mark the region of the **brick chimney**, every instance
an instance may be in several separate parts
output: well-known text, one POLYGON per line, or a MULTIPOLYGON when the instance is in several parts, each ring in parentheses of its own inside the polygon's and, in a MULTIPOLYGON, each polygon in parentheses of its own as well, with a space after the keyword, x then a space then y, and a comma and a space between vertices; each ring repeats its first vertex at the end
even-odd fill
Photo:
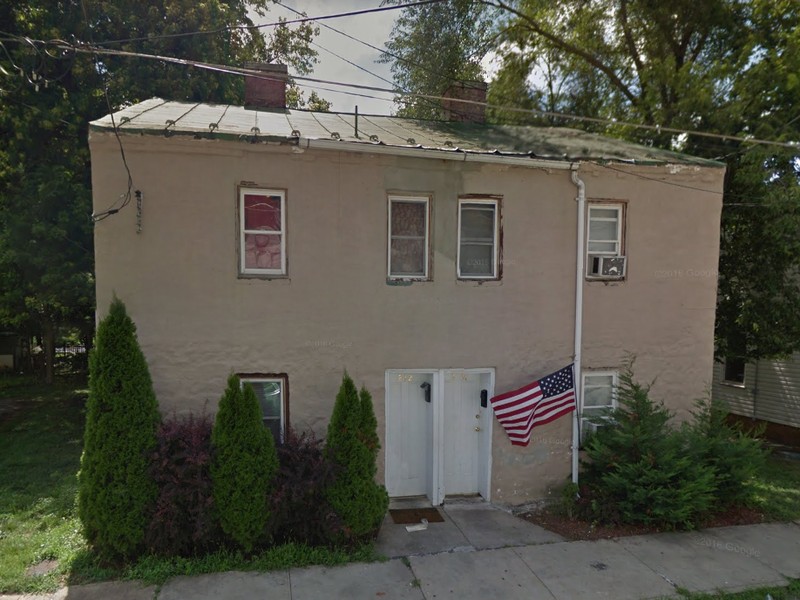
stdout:
POLYGON ((450 99, 459 99, 486 103, 487 83, 474 81, 476 82, 457 82, 450 86, 443 94, 444 98, 442 105, 445 119, 450 121, 480 123, 485 123, 485 106, 454 101, 450 99))
POLYGON ((288 69, 286 65, 251 62, 245 62, 245 68, 252 70, 257 70, 263 73, 263 78, 249 76, 245 76, 245 108, 252 109, 286 109, 286 87, 288 79, 288 69))

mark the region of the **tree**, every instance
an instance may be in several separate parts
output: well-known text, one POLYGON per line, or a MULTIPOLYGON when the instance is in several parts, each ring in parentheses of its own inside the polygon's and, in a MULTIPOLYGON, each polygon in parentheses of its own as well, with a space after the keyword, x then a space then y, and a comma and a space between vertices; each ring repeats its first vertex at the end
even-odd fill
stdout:
POLYGON ((337 468, 336 478, 326 493, 328 501, 344 522, 351 540, 358 540, 375 532, 379 527, 388 507, 388 496, 385 488, 374 481, 376 470, 375 459, 379 448, 375 428, 376 424, 370 394, 363 389, 360 395, 351 377, 345 372, 335 403, 327 434, 326 445, 327 454, 337 468))
POLYGON ((90 358, 89 394, 81 469, 79 475, 78 510, 86 539, 103 559, 132 558, 142 550, 147 522, 147 514, 157 495, 156 487, 149 475, 149 458, 156 445, 156 432, 160 419, 148 367, 137 340, 135 326, 121 301, 116 298, 112 301, 108 314, 98 326, 96 343, 90 358))
MULTIPOLYGON (((481 79, 481 61, 491 21, 487 17, 488 10, 480 4, 466 0, 449 0, 445 2, 405 8, 397 19, 386 47, 388 51, 382 54, 380 62, 390 63, 394 81, 399 89, 440 97, 456 81, 473 81, 481 79)), ((441 119, 440 103, 428 99, 412 97, 400 97, 396 100, 400 106, 398 116, 425 119, 441 119)), ((401 4, 404 0, 387 0, 386 4, 401 4)))
MULTIPOLYGON (((56 3, 43 0, 28 0, 0 5, 3 39, 0 43, 0 170, 0 325, 43 337, 48 381, 52 381, 55 333, 62 323, 82 327, 85 338, 92 339, 94 299, 91 183, 88 144, 88 123, 121 106, 155 96, 176 100, 241 103, 244 87, 242 78, 149 60, 59 51, 55 45, 25 40, 77 40, 119 50, 149 53, 239 66, 249 60, 285 62, 301 75, 310 72, 316 60, 316 51, 309 44, 318 31, 309 24, 274 27, 265 38, 254 26, 249 11, 264 16, 269 0, 214 0, 200 3, 187 0, 157 0, 151 3, 131 0, 68 0, 56 3)), ((107 198, 99 202, 119 207, 119 198, 107 198)), ((130 196, 131 189, 120 189, 121 197, 130 196)))
POLYGON ((274 441, 271 432, 263 425, 261 412, 255 392, 250 384, 245 384, 243 389, 238 376, 230 375, 225 393, 221 399, 212 432, 211 440, 214 453, 211 465, 211 473, 214 502, 222 529, 237 544, 248 553, 265 537, 270 515, 268 498, 278 470, 278 460, 274 441))

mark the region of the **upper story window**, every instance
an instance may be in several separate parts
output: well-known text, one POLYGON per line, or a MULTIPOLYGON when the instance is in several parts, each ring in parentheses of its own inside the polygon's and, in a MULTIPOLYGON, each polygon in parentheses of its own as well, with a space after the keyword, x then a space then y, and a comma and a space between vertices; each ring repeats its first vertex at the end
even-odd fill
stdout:
POLYGON ((614 371, 588 371, 583 374, 583 384, 581 398, 581 440, 585 439, 587 435, 604 425, 607 420, 607 413, 617 408, 618 373, 614 371))
POLYGON ((587 277, 595 279, 621 279, 625 277, 626 263, 623 234, 624 230, 625 204, 619 203, 609 204, 591 203, 588 208, 587 259, 587 277))
POLYGON ((473 199, 459 199, 457 276, 462 279, 499 279, 499 201, 494 199, 473 199))
POLYGON ((240 257, 240 273, 259 275, 286 275, 286 194, 284 190, 240 188, 239 195, 240 257))
POLYGON ((243 387, 246 383, 253 387, 260 406, 263 423, 271 432, 276 443, 282 443, 285 434, 286 396, 287 381, 285 376, 271 377, 273 376, 244 375, 239 378, 243 387))
POLYGON ((388 277, 395 279, 429 279, 429 198, 414 196, 389 196, 389 226, 388 277))

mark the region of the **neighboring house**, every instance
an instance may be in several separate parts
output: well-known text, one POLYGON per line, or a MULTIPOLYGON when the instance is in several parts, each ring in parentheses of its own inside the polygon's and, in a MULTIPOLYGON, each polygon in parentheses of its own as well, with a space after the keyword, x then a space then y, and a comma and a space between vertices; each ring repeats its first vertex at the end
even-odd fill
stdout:
POLYGON ((800 447, 800 352, 784 360, 764 360, 747 363, 743 360, 728 360, 715 365, 712 392, 713 397, 725 401, 728 405, 731 413, 739 418, 738 420, 746 424, 765 424, 767 437, 777 442, 800 447))
MULTIPOLYGON (((521 386, 569 364, 575 357, 576 322, 581 321, 582 390, 587 414, 614 403, 613 386, 628 352, 636 355, 636 376, 647 381, 657 377, 652 394, 683 416, 711 382, 720 216, 724 169, 720 164, 569 129, 497 126, 471 122, 424 122, 388 117, 283 110, 283 83, 272 80, 249 80, 250 104, 261 84, 262 109, 150 100, 121 110, 114 115, 133 181, 132 203, 95 225, 97 300, 101 317, 115 293, 125 302, 135 322, 163 413, 213 412, 231 371, 256 384, 266 423, 278 438, 290 427, 324 434, 344 368, 372 392, 382 446, 378 475, 393 497, 424 495, 437 504, 446 496, 477 494, 496 503, 520 504, 543 498, 570 478, 572 420, 568 416, 535 430, 529 447, 513 447, 483 399, 521 386), (576 290, 583 293, 583 311, 576 311, 576 290), (577 240, 580 221, 585 225, 585 239, 577 240)), ((129 188, 110 116, 91 123, 94 210, 101 214, 129 188)), ((472 106, 466 119, 480 120, 482 114, 472 106)))
POLYGON ((13 332, 0 332, 0 372, 9 371, 18 371, 21 366, 21 336, 13 332))

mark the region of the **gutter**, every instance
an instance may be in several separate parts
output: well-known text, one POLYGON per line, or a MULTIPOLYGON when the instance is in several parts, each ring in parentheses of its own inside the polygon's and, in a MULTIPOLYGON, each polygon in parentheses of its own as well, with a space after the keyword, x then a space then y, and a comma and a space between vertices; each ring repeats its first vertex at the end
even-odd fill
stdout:
POLYGON ((579 421, 580 417, 579 410, 582 400, 582 374, 581 365, 583 302, 583 296, 585 269, 584 254, 583 250, 586 224, 585 204, 586 200, 585 183, 578 175, 579 163, 571 163, 570 168, 571 181, 577 186, 577 235, 576 246, 577 250, 576 265, 575 319, 574 330, 574 377, 576 409, 573 413, 572 444, 572 482, 578 484, 580 436, 579 421))
POLYGON ((340 140, 332 140, 300 138, 297 146, 302 149, 309 148, 349 152, 423 158, 494 164, 499 164, 556 170, 569 170, 573 168, 573 163, 567 161, 517 157, 499 154, 470 152, 456 149, 450 150, 445 150, 384 145, 380 144, 352 143, 344 143, 340 140))

